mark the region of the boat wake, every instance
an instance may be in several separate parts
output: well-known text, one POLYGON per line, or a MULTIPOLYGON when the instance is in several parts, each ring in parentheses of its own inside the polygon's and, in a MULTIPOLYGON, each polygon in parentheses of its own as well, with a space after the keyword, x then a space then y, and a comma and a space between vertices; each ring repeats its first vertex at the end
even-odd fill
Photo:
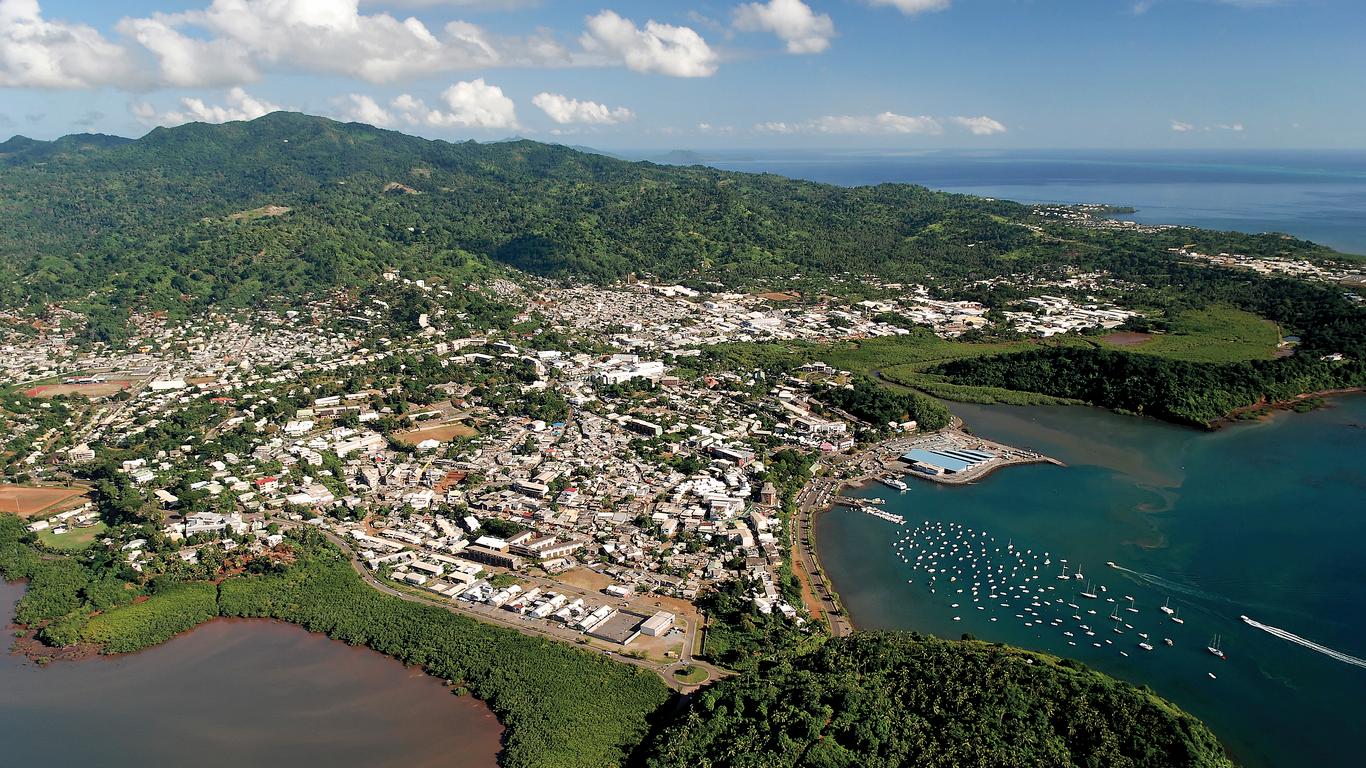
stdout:
POLYGON ((1260 623, 1244 615, 1240 617, 1244 623, 1282 639, 1312 650, 1341 662, 1366 669, 1366 661, 1318 644, 1282 629, 1260 623))
POLYGON ((1196 588, 1152 574, 1136 571, 1117 564, 1109 563, 1110 567, 1116 570, 1133 575, 1139 579, 1173 593, 1178 593, 1208 600, 1233 604, 1233 601, 1223 596, 1196 588))

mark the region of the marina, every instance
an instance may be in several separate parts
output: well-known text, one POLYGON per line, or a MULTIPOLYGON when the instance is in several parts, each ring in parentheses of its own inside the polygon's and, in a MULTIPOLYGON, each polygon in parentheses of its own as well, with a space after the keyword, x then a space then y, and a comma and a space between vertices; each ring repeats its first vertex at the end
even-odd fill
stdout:
MULTIPOLYGON (((909 629, 954 639, 965 634, 1067 657, 1135 684, 1145 684, 1212 725, 1240 765, 1257 768, 1307 764, 1349 768, 1366 744, 1354 721, 1366 655, 1366 564, 1358 555, 1366 520, 1348 510, 1358 507, 1363 476, 1352 458, 1366 451, 1366 397, 1347 397, 1320 411, 1202 433, 1091 409, 954 406, 975 430, 1007 443, 1034 446, 1067 462, 1067 469, 1041 464, 1013 467, 984 481, 962 485, 920 484, 887 500, 884 510, 909 519, 899 529, 866 515, 818 516, 814 532, 822 565, 851 620, 861 629, 909 629), (1239 467, 1238 482, 1230 484, 1228 467, 1239 467)), ((880 484, 845 493, 854 498, 880 495, 880 484)))

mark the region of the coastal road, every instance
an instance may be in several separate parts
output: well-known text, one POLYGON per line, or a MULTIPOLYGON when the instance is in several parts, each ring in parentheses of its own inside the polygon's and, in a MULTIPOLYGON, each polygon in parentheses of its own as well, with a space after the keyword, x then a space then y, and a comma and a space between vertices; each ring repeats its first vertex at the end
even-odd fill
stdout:
MULTIPOLYGON (((599 652, 617 661, 647 669, 657 674, 672 688, 683 693, 689 693, 699 686, 681 683, 672 673, 683 666, 693 666, 705 670, 709 681, 729 676, 731 672, 694 658, 692 644, 696 635, 695 628, 688 626, 684 628, 684 645, 679 662, 660 663, 649 659, 639 658, 591 644, 584 644, 585 636, 569 628, 541 621, 525 620, 493 606, 458 603, 399 590, 380 580, 373 575, 346 541, 327 530, 319 529, 329 540, 347 554, 354 569, 369 586, 388 595, 408 601, 446 609, 452 613, 515 630, 529 636, 542 637, 577 646, 585 652, 599 652)), ((547 585, 561 592, 575 592, 572 586, 547 581, 547 585)), ((534 578, 528 579, 519 574, 518 579, 542 581, 534 578)))
POLYGON ((833 494, 837 484, 828 480, 817 480, 800 491, 798 498, 798 509, 794 518, 792 551, 794 568, 803 588, 803 596, 808 612, 827 623, 833 636, 838 637, 846 636, 853 631, 853 627, 838 605, 833 590, 820 567, 815 550, 815 543, 812 528, 814 516, 828 507, 828 500, 833 494))

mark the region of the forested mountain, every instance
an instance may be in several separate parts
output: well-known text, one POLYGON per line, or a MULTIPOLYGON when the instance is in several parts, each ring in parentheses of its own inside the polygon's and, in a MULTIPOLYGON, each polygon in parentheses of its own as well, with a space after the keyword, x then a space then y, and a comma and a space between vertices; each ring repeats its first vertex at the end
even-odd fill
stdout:
MULTIPOLYGON (((363 283, 386 267, 422 267, 422 272, 461 274, 475 262, 489 260, 544 275, 570 274, 603 281, 640 271, 673 279, 698 277, 732 283, 796 273, 869 273, 905 279, 975 279, 1070 262, 1085 267, 1112 263, 1120 273, 1168 284, 1166 247, 1202 238, 1182 229, 1169 236, 1122 239, 1077 231, 1065 245, 1021 224, 1030 211, 1021 205, 894 184, 849 188, 706 168, 635 163, 526 140, 486 144, 432 141, 366 126, 281 111, 249 122, 157 128, 136 141, 84 134, 44 143, 16 136, 0 148, 0 307, 82 297, 94 290, 102 306, 172 308, 243 302, 363 283)), ((1331 254, 1314 244, 1279 237, 1234 235, 1245 253, 1331 254)))
POLYGON ((610 279, 641 271, 675 277, 707 272, 732 280, 804 270, 924 274, 928 272, 996 273, 1000 256, 1035 244, 1031 232, 1006 220, 1023 213, 1023 207, 895 184, 848 190, 778 177, 635 163, 529 141, 454 144, 292 113, 275 113, 250 122, 159 128, 133 142, 63 139, 48 144, 12 139, 0 155, 0 258, 7 272, 0 298, 5 305, 67 299, 108 288, 107 305, 160 307, 247 302, 266 296, 357 284, 389 266, 455 271, 477 256, 537 273, 610 279))

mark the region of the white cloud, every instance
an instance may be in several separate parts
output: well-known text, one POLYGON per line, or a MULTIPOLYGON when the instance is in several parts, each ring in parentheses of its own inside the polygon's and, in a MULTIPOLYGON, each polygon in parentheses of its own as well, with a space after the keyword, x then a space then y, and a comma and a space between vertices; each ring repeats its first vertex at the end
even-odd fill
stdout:
POLYGON ((83 88, 114 84, 132 84, 137 78, 136 68, 127 49, 105 38, 91 26, 44 19, 38 0, 0 0, 0 87, 83 88))
POLYGON ((415 17, 399 18, 385 12, 361 13, 358 0, 213 0, 207 8, 120 21, 118 29, 148 49, 158 60, 163 81, 179 85, 207 85, 256 80, 264 69, 298 70, 349 76, 372 82, 388 82, 408 77, 455 70, 496 66, 562 66, 574 63, 570 54, 549 32, 539 31, 527 37, 502 37, 466 21, 452 21, 435 31, 415 17))
POLYGON ((957 116, 950 118, 951 122, 967 130, 974 135, 981 136, 995 135, 1007 132, 1007 126, 987 115, 973 117, 957 116))
POLYGON ((211 105, 198 98, 184 97, 180 100, 183 111, 174 110, 159 112, 147 101, 134 104, 129 108, 139 120, 150 125, 161 125, 172 126, 192 122, 222 123, 230 121, 251 120, 283 108, 251 96, 239 86, 228 90, 225 105, 211 105))
POLYGON ((422 100, 405 93, 393 100, 391 106, 409 124, 436 127, 464 127, 494 129, 513 129, 518 127, 514 104, 510 98, 506 97, 500 87, 488 84, 481 78, 476 80, 457 82, 442 92, 442 100, 448 111, 428 107, 422 100))
POLYGON ((787 52, 795 54, 806 54, 819 53, 827 49, 835 32, 833 21, 828 14, 816 14, 801 0, 770 0, 766 3, 751 2, 738 6, 734 12, 735 26, 744 31, 769 31, 786 42, 787 52))
POLYGON ((754 132, 784 135, 795 134, 856 135, 940 135, 944 133, 944 122, 958 126, 976 136, 987 136, 1007 132, 1006 126, 993 118, 986 116, 968 117, 958 116, 943 118, 925 115, 915 116, 902 115, 888 111, 870 115, 828 115, 801 122, 762 122, 753 126, 754 132))
POLYGON ((755 124, 753 131, 760 133, 783 134, 791 134, 801 132, 801 125, 778 121, 771 121, 755 124))
POLYGON ((873 6, 888 6, 893 7, 908 15, 944 10, 950 6, 952 0, 869 0, 873 6))
POLYGON ((642 29, 609 9, 586 19, 587 30, 581 35, 580 42, 586 51, 619 61, 631 70, 680 77, 700 77, 713 75, 716 70, 716 55, 701 36, 690 27, 669 25, 649 20, 642 29))
POLYGON ((1245 126, 1240 122, 1230 123, 1226 124, 1222 123, 1201 126, 1171 118, 1170 123, 1171 130, 1179 133, 1202 132, 1206 133, 1218 130, 1239 133, 1244 132, 1245 126))
POLYGON ((352 93, 345 98, 349 106, 342 114, 343 119, 381 127, 387 127, 393 123, 393 117, 371 97, 366 95, 352 93))
POLYGON ((866 116, 825 116, 817 118, 809 124, 814 132, 832 134, 913 134, 936 135, 943 132, 942 126, 937 119, 929 116, 909 116, 888 112, 884 112, 876 115, 866 116))
POLYGON ((611 108, 601 103, 590 101, 581 101, 558 94, 543 92, 538 94, 532 99, 532 103, 543 111, 557 124, 615 124, 632 120, 635 116, 631 109, 623 107, 611 108))
POLYGON ((362 0, 362 4, 369 5, 381 5, 393 7, 413 7, 417 8, 448 7, 467 8, 483 10, 510 10, 540 5, 540 0, 362 0))
POLYGON ((159 63, 161 81, 172 86, 214 87, 254 81, 260 76, 243 47, 227 39, 202 39, 186 35, 177 29, 173 19, 159 15, 150 18, 122 20, 118 25, 119 31, 135 40, 153 54, 159 63))

